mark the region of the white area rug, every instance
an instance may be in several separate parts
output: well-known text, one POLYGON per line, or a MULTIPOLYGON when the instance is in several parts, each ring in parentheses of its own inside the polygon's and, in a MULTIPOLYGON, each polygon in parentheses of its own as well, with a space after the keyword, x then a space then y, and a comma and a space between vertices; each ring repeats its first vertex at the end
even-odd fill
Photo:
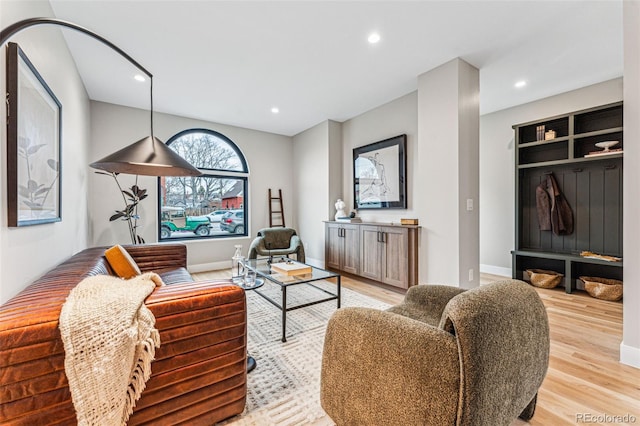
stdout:
MULTIPOLYGON (((319 398, 321 360, 325 331, 328 320, 336 309, 336 300, 287 312, 287 342, 281 343, 281 311, 252 291, 248 291, 248 349, 259 365, 254 371, 248 374, 248 385, 247 404, 244 413, 220 424, 235 426, 254 425, 258 426, 329 425, 334 424, 321 408, 319 398)), ((389 305, 343 287, 341 307, 356 306, 384 309, 389 305)), ((323 297, 323 293, 304 285, 288 288, 288 307, 323 297)), ((280 300, 281 294, 280 287, 267 283, 261 290, 275 300, 280 300)), ((323 283, 323 287, 335 292, 335 284, 323 283)))

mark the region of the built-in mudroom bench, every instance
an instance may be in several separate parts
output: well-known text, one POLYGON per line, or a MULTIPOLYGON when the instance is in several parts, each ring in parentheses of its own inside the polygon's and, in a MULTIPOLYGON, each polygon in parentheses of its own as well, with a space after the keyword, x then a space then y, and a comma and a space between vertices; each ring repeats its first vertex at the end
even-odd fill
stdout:
POLYGON ((333 221, 325 221, 325 268, 340 272, 344 272, 396 287, 406 289, 418 283, 418 234, 420 226, 416 225, 405 225, 385 223, 356 223, 333 221))
POLYGON ((526 279, 525 270, 530 269, 552 270, 564 275, 564 288, 567 293, 583 288, 583 284, 578 278, 582 276, 622 280, 623 223, 622 219, 623 151, 623 104, 619 102, 513 126, 515 133, 515 147, 516 183, 515 248, 512 252, 512 278, 526 279), (557 192, 553 188, 557 189, 566 201, 564 212, 554 196, 557 192), (609 261, 583 256, 586 252, 609 259, 617 258, 621 261, 609 261), (550 214, 555 223, 546 216, 551 205, 544 204, 546 200, 558 209, 550 214), (568 205, 570 216, 566 213, 568 205))

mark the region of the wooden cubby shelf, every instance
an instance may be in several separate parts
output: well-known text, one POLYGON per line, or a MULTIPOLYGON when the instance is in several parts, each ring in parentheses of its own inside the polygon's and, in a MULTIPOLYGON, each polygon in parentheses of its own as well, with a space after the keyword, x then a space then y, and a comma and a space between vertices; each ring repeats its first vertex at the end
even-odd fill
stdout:
POLYGON ((612 149, 623 149, 623 102, 618 102, 536 121, 514 125, 515 141, 516 193, 515 248, 512 252, 512 274, 514 278, 523 279, 525 269, 550 269, 564 274, 564 289, 569 293, 576 289, 582 289, 579 276, 595 276, 622 280, 622 262, 609 262, 597 259, 581 257, 578 253, 586 251, 622 258, 622 202, 623 150, 606 155, 586 156, 602 150, 595 144, 606 141, 619 141, 612 149), (536 189, 552 172, 573 213, 574 229, 570 235, 556 235, 550 231, 540 231, 538 222, 536 200, 536 189), (555 139, 544 140, 537 128, 544 125, 544 131, 555 130, 555 139))

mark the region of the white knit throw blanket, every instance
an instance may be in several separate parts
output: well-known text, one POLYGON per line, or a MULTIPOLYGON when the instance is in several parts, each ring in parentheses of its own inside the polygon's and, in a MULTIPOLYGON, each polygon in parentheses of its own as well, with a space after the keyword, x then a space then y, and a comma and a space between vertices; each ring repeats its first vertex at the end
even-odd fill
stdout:
POLYGON ((89 277, 80 282, 70 293, 61 311, 59 325, 65 351, 65 369, 79 425, 125 425, 151 374, 151 362, 160 343, 158 330, 154 328, 156 318, 144 304, 145 298, 163 281, 154 273, 147 273, 128 280, 102 275, 89 277))

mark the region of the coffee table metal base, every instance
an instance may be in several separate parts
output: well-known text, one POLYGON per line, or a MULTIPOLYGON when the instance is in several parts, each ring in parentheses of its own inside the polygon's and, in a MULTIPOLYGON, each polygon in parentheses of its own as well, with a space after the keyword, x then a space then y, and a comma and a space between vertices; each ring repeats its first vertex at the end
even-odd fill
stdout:
POLYGON ((294 306, 287 306, 287 288, 290 286, 281 286, 281 294, 282 298, 280 303, 279 303, 260 291, 253 290, 259 295, 281 310, 282 314, 282 342, 286 342, 286 314, 287 312, 303 308, 317 304, 327 302, 333 300, 337 300, 337 308, 339 309, 341 305, 341 275, 336 275, 331 278, 336 278, 337 282, 337 293, 333 293, 310 282, 302 282, 295 285, 303 284, 311 286, 331 296, 330 297, 294 306))

